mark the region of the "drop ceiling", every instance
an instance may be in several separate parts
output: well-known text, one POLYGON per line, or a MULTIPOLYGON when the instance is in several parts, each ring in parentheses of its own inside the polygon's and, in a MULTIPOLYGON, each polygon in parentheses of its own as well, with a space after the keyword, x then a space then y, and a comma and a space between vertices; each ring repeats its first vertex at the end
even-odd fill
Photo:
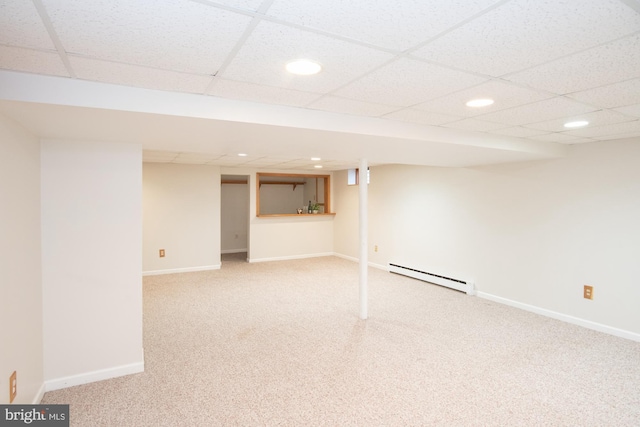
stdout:
POLYGON ((529 0, 405 0, 396 2, 271 0, 178 0, 168 1, 124 0, 0 0, 0 70, 0 111, 42 137, 142 142, 145 161, 288 169, 311 169, 314 164, 309 157, 320 156, 327 171, 351 167, 363 156, 374 162, 462 166, 555 157, 576 144, 640 137, 640 0, 533 1, 529 0), (284 71, 287 61, 308 57, 322 65, 322 72, 313 76, 295 76, 284 71), (125 101, 144 97, 168 107, 131 108, 125 101), (464 106, 468 99, 492 97, 496 103, 483 109, 464 106), (588 120, 589 126, 578 129, 564 129, 565 121, 588 120), (80 102, 77 92, 94 97, 80 102), (248 151, 249 157, 237 158, 238 151, 248 151), (121 96, 116 103, 105 91, 121 96), (182 109, 168 108, 178 102, 182 109))

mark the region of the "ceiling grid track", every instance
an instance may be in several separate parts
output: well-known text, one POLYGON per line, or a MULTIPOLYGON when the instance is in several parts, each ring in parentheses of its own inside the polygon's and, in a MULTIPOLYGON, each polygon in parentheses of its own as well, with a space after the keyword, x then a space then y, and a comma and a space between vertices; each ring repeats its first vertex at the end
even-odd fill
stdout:
POLYGON ((43 5, 41 0, 32 0, 35 7, 42 20, 43 23, 67 71, 72 78, 77 78, 76 74, 72 68, 66 52, 59 38, 43 5))

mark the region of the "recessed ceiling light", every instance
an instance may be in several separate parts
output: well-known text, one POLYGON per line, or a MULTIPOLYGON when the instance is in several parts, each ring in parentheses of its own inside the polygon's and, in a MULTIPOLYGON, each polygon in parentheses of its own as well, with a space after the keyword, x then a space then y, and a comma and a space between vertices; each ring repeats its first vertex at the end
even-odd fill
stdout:
POLYGON ((582 121, 577 121, 569 122, 565 123, 564 126, 566 128, 574 128, 581 127, 585 126, 589 124, 589 122, 584 120, 580 120, 582 121))
POLYGON ((317 169, 322 168, 324 167, 321 165, 314 165, 314 168, 319 168, 317 169))
POLYGON ((242 157, 246 157, 248 155, 245 153, 238 153, 238 156, 242 157))
POLYGON ((467 106, 472 107, 483 107, 491 105, 495 102, 493 101, 495 100, 486 98, 484 99, 477 99, 471 100, 466 103, 467 106))
POLYGON ((312 157, 311 160, 314 161, 319 161, 322 159, 319 157, 312 157))
POLYGON ((319 73, 321 69, 321 65, 316 62, 310 60, 304 59, 288 62, 286 66, 287 71, 293 74, 300 75, 311 75, 319 73))

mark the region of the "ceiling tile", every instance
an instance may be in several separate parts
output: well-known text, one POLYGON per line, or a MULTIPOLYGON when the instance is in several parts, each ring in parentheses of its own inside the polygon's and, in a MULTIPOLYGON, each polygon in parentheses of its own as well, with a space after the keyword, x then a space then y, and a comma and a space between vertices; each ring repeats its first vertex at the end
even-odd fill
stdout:
POLYGON ((408 107, 420 103, 484 82, 486 79, 469 74, 405 58, 401 58, 336 91, 335 95, 363 101, 408 107))
POLYGON ((257 11, 260 6, 263 2, 263 0, 216 0, 215 2, 223 5, 254 12, 257 11))
POLYGON ((355 115, 377 117, 398 109, 398 107, 366 102, 331 96, 326 96, 308 105, 308 108, 334 112, 355 115))
POLYGON ((29 72, 49 75, 69 77, 69 74, 60 57, 57 53, 39 51, 14 47, 0 46, 0 67, 9 70, 29 72))
POLYGON ((171 163, 178 164, 182 164, 201 165, 205 165, 209 163, 210 162, 215 161, 215 159, 202 159, 204 158, 198 159, 191 159, 189 158, 187 159, 178 158, 171 161, 171 163))
POLYGON ((594 127, 583 128, 565 132, 570 135, 581 137, 585 137, 597 139, 611 137, 615 138, 619 135, 624 134, 634 134, 640 136, 640 120, 636 120, 636 121, 620 123, 594 127))
POLYGON ((555 119, 574 116, 590 112, 595 111, 596 107, 592 107, 561 97, 557 97, 540 101, 534 103, 508 109, 496 112, 478 116, 480 120, 493 121, 504 124, 514 126, 555 119))
POLYGON ((621 113, 632 116, 636 117, 640 117, 640 102, 639 104, 631 105, 625 107, 617 108, 614 110, 621 113))
POLYGON ((585 130, 591 128, 604 125, 632 121, 636 120, 635 118, 607 110, 600 110, 571 117, 567 117, 543 122, 539 122, 526 125, 527 128, 542 130, 550 132, 556 132, 569 131, 564 126, 565 123, 572 121, 585 120, 589 122, 589 126, 584 128, 585 130))
POLYGON ((384 118, 387 119, 396 120, 420 124, 431 125, 437 126, 462 119, 463 117, 441 114, 408 108, 385 115, 384 118))
MULTIPOLYGON (((284 155, 269 155, 268 160, 281 163, 293 161, 305 161, 304 159, 300 159, 300 157, 298 156, 292 155, 288 156, 284 155)), ((267 159, 266 157, 262 157, 258 159, 267 159)))
POLYGON ((235 165, 247 163, 250 159, 247 157, 242 157, 235 155, 225 155, 216 159, 216 163, 227 165, 235 165))
POLYGON ((498 123, 485 121, 473 118, 467 118, 462 120, 445 124, 443 126, 445 127, 464 130, 476 131, 485 132, 500 129, 505 127, 504 124, 500 124, 498 123))
POLYGON ((108 83, 152 89, 193 93, 203 93, 213 78, 210 76, 198 75, 162 70, 130 65, 69 56, 70 63, 78 78, 108 83))
POLYGON ((532 139, 547 142, 556 142, 566 144, 582 143, 589 142, 593 142, 593 139, 584 138, 566 134, 567 133, 550 133, 531 137, 528 139, 532 139))
POLYGON ((619 0, 585 0, 580 2, 549 0, 512 0, 432 42, 413 53, 420 57, 458 68, 497 76, 531 67, 556 58, 609 41, 640 30, 640 15, 619 0))
POLYGON ((154 2, 134 2, 122 0, 96 0, 92 1, 74 0, 62 2, 51 0, 42 0, 54 27, 67 53, 89 56, 95 58, 172 70, 202 74, 214 74, 241 36, 252 18, 247 16, 230 12, 192 1, 154 2))
POLYGON ((18 0, 3 0, 0 4, 0 44, 7 45, 51 50, 55 50, 55 47, 51 40, 47 31, 32 1, 18 0))
POLYGON ((175 157, 179 155, 181 153, 177 152, 173 152, 160 150, 143 150, 143 156, 147 155, 150 156, 171 156, 175 157))
MULTIPOLYGON (((328 170, 333 171, 345 170, 347 169, 354 168, 358 166, 358 161, 353 161, 355 162, 340 162, 332 163, 332 164, 328 166, 328 170)), ((369 163, 369 166, 375 166, 377 165, 373 163, 369 163)))
POLYGON ((622 81, 640 77, 640 35, 635 35, 584 51, 507 77, 508 80, 539 89, 561 94, 567 94, 603 86, 622 81))
POLYGON ((640 103, 640 78, 625 81, 569 94, 567 97, 596 106, 604 108, 611 108, 622 107, 640 103))
POLYGON ((496 80, 491 80, 473 87, 466 89, 417 105, 413 108, 445 114, 449 114, 464 117, 471 117, 480 115, 538 101, 552 97, 550 94, 529 89, 524 88, 510 83, 496 80), (467 101, 480 98, 489 98, 495 101, 492 105, 480 108, 475 108, 466 106, 467 101))
POLYGON ((531 129, 519 126, 514 127, 504 128, 500 129, 491 131, 492 134, 496 134, 508 136, 528 138, 533 136, 537 136, 542 135, 549 132, 533 129, 531 129))
POLYGON ((166 163, 170 162, 176 158, 179 153, 175 152, 160 151, 148 150, 143 150, 143 162, 159 162, 166 163))
MULTIPOLYGON (((377 123, 386 131, 423 129, 427 126, 400 125, 392 120, 440 127, 437 132, 455 143, 458 128, 484 133, 489 140, 499 135, 568 144, 640 136, 640 8, 632 9, 640 0, 448 0, 404 0, 399 2, 268 0, 175 0, 171 1, 79 0, 0 0, 0 68, 68 77, 69 72, 80 79, 163 90, 205 94, 219 97, 306 108, 299 112, 319 120, 317 128, 322 129, 328 116, 311 109, 388 119, 377 123), (318 76, 300 77, 283 72, 286 61, 308 56, 324 65, 318 76), (44 5, 70 61, 63 64, 34 5, 44 5), (491 96, 497 103, 485 109, 470 109, 464 105, 470 98, 491 96), (572 117, 588 118, 593 124, 586 129, 566 130, 561 125, 572 117)), ((247 132, 239 122, 228 126, 218 121, 204 121, 198 133, 199 121, 183 120, 185 128, 172 144, 168 135, 143 144, 148 148, 189 149, 211 153, 144 152, 143 161, 222 165, 230 168, 288 169, 293 173, 310 171, 321 172, 359 165, 354 147, 344 150, 325 138, 324 143, 302 141, 311 130, 292 131, 265 144, 256 139, 256 126, 247 132), (322 170, 313 169, 314 162, 297 154, 315 151, 299 144, 314 144, 337 160, 322 160, 322 170), (236 153, 245 150, 253 156, 238 157, 236 153)), ((79 108, 72 116, 85 124, 79 131, 74 124, 61 132, 57 113, 49 112, 39 125, 34 118, 34 134, 51 127, 57 134, 95 132, 99 123, 76 118, 90 112, 79 108)), ((394 151, 383 145, 367 147, 374 154, 378 148, 394 151)), ((134 139, 151 131, 147 125, 134 139)), ((13 103, 5 101, 4 110, 15 108, 13 103)))
POLYGON ((581 138, 576 138, 578 139, 569 140, 571 141, 560 142, 561 144, 568 145, 581 144, 594 142, 596 141, 595 139, 581 138))
POLYGON ((295 162, 290 162, 282 163, 277 165, 277 168, 281 169, 294 170, 313 170, 318 172, 322 172, 322 169, 316 169, 312 163, 308 162, 297 162, 293 161, 295 162))
POLYGON ((320 94, 263 85, 235 81, 217 78, 212 88, 209 92, 210 95, 226 98, 282 105, 295 106, 303 106, 318 98, 320 94))
POLYGON ((640 138, 640 131, 635 131, 637 132, 631 132, 627 133, 617 134, 607 136, 603 136, 595 137, 593 139, 601 141, 610 140, 625 139, 630 138, 640 138))
POLYGON ((372 4, 370 0, 358 0, 344 1, 340 0, 304 1, 276 0, 268 10, 267 15, 299 25, 324 31, 385 48, 400 51, 408 49, 442 32, 477 13, 496 2, 496 0, 450 0, 446 2, 439 0, 407 0, 396 2, 376 2, 372 4))
POLYGON ((172 163, 170 162, 172 161, 161 158, 143 158, 143 163, 172 163))
POLYGON ((173 163, 189 163, 204 164, 213 160, 220 158, 221 156, 213 154, 197 153, 178 153, 180 154, 173 159, 173 163))
POLYGON ((392 56, 386 53, 342 41, 273 23, 263 21, 257 26, 233 60, 220 77, 232 80, 305 91, 322 93, 333 90, 389 60, 392 56), (319 74, 311 76, 296 76, 285 71, 285 65, 290 61, 302 58, 310 59, 320 63, 323 68, 319 74))
POLYGON ((246 168, 247 167, 254 167, 269 168, 277 166, 281 164, 283 162, 278 161, 274 161, 267 159, 260 159, 258 160, 257 160, 245 163, 246 168))

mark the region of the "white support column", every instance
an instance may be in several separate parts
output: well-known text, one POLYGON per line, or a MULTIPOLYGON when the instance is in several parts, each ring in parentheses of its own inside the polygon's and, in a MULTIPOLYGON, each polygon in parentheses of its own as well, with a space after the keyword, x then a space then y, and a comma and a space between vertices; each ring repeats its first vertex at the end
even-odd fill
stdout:
POLYGON ((360 159, 358 182, 359 180, 359 225, 360 247, 359 256, 360 260, 359 296, 360 298, 360 318, 364 320, 368 318, 368 218, 367 214, 368 204, 368 167, 366 159, 360 159))

